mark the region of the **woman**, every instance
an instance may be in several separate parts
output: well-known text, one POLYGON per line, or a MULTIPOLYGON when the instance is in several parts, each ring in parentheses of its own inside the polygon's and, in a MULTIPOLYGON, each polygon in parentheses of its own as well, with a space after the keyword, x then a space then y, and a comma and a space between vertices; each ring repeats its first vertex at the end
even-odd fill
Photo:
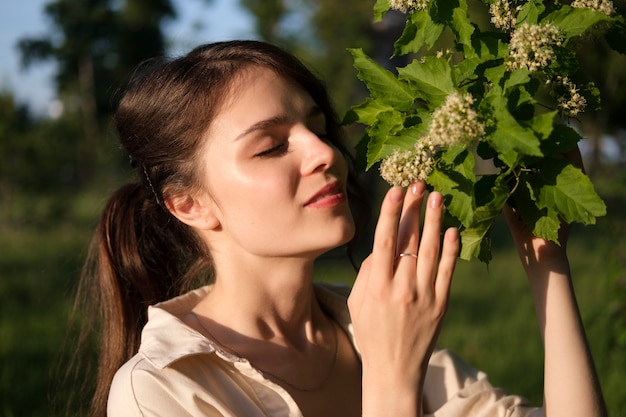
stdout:
POLYGON ((232 41, 203 46, 178 59, 158 64, 134 84, 122 99, 115 118, 121 139, 139 173, 139 182, 122 187, 113 195, 103 213, 84 280, 92 280, 101 299, 104 329, 97 388, 91 414, 115 416, 403 416, 539 415, 602 416, 602 401, 572 291, 565 249, 531 236, 511 211, 507 215, 534 295, 546 351, 545 410, 531 407, 520 398, 493 388, 483 374, 471 368, 447 351, 434 348, 444 314, 459 245, 458 231, 447 230, 440 245, 442 196, 435 191, 426 198, 424 183, 414 183, 405 191, 392 187, 383 199, 371 255, 364 261, 348 300, 339 290, 312 283, 314 260, 325 252, 350 241, 356 231, 347 198, 353 193, 354 181, 340 137, 340 128, 322 83, 293 57, 272 45, 253 41, 232 41), (195 278, 213 276, 213 283, 186 293, 195 278), (426 205, 423 229, 420 233, 421 204, 426 205))

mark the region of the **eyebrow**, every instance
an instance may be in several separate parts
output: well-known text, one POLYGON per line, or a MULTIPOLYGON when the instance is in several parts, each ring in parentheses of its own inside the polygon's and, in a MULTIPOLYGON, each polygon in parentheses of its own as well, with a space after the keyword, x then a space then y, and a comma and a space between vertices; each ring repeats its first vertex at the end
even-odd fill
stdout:
POLYGON ((281 124, 287 123, 290 119, 285 115, 278 115, 280 116, 275 116, 268 119, 262 120, 252 125, 245 130, 237 136, 234 140, 236 141, 256 131, 259 131, 274 127, 281 124))
MULTIPOLYGON (((260 131, 274 127, 283 124, 288 123, 291 119, 288 115, 278 115, 273 117, 259 121, 260 122, 255 123, 246 129, 241 133, 234 139, 236 141, 256 131, 260 131)), ((324 114, 320 107, 316 105, 314 105, 307 114, 307 118, 319 115, 324 114)))

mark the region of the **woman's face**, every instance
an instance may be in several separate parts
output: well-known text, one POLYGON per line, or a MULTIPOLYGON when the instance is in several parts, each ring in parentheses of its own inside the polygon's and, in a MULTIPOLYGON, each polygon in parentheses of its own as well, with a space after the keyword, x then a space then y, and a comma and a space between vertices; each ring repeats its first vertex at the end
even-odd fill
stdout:
POLYGON ((202 157, 206 185, 219 225, 211 235, 209 243, 212 252, 221 250, 236 254, 239 249, 252 255, 278 257, 303 256, 315 256, 349 241, 355 232, 346 194, 347 164, 343 156, 325 138, 325 116, 307 93, 298 86, 285 80, 269 69, 255 68, 246 71, 236 84, 231 98, 227 101, 207 132, 202 157))

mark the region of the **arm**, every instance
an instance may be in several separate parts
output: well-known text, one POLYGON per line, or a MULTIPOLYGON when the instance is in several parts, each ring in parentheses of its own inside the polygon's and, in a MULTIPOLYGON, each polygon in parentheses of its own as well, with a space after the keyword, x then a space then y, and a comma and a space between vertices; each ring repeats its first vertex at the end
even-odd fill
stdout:
POLYGON ((505 211, 506 218, 513 235, 519 255, 528 277, 532 291, 538 321, 543 339, 545 352, 544 379, 544 404, 546 416, 591 417, 607 416, 600 388, 581 320, 572 284, 566 248, 569 225, 562 225, 559 239, 561 246, 555 243, 534 237, 511 208, 505 211))
POLYGON ((451 280, 459 247, 458 232, 454 229, 448 230, 445 235, 440 261, 439 256, 442 213, 442 196, 438 193, 431 193, 428 199, 422 235, 420 239, 420 213, 425 190, 424 183, 418 182, 411 186, 405 196, 400 188, 395 187, 389 190, 382 204, 380 217, 376 228, 372 253, 362 266, 348 301, 349 308, 354 327, 355 338, 361 354, 363 368, 362 391, 364 416, 422 416, 422 394, 428 361, 433 349, 447 305, 451 280), (399 253, 409 253, 418 255, 399 257, 399 253))

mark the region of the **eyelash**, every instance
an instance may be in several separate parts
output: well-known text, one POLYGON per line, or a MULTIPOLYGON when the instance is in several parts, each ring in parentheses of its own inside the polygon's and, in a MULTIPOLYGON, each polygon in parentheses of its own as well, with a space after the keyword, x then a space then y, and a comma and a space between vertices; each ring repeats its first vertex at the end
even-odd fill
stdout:
MULTIPOLYGON (((286 142, 267 149, 255 154, 255 157, 259 157, 264 158, 262 157, 280 156, 288 152, 288 143, 286 142)), ((330 136, 327 132, 322 134, 316 134, 322 141, 328 142, 330 136)))
POLYGON ((255 155, 257 157, 263 157, 278 156, 282 155, 286 153, 288 149, 288 143, 285 142, 260 152, 255 155))

